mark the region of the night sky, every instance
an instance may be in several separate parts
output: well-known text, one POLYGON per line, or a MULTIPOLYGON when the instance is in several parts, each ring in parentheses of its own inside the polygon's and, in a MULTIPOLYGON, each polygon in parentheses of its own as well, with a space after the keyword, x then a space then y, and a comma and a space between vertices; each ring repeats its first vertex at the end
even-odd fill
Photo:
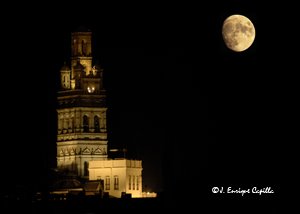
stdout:
POLYGON ((88 27, 93 33, 93 59, 98 60, 104 69, 104 83, 107 90, 108 110, 109 148, 128 148, 128 157, 143 159, 144 186, 151 191, 183 192, 180 187, 187 185, 193 185, 195 190, 201 190, 200 195, 207 196, 207 189, 214 185, 226 184, 279 186, 278 176, 282 167, 279 159, 278 146, 284 138, 283 125, 285 102, 284 90, 287 83, 286 75, 274 71, 283 66, 288 71, 290 53, 284 45, 283 36, 278 32, 275 36, 276 27, 282 20, 272 7, 263 7, 259 1, 209 1, 210 4, 199 2, 197 7, 192 5, 171 5, 162 7, 154 5, 119 8, 102 6, 89 8, 81 5, 66 7, 61 5, 41 6, 39 10, 25 9, 18 13, 20 17, 5 27, 6 31, 3 35, 5 61, 2 62, 2 108, 5 112, 2 116, 2 159, 3 175, 8 183, 39 183, 45 179, 50 168, 56 165, 56 94, 58 86, 59 71, 65 60, 69 62, 71 32, 81 25, 88 27), (247 51, 240 53, 233 52, 226 48, 222 38, 221 29, 224 18, 235 13, 243 14, 253 21, 257 33, 255 42, 247 51))

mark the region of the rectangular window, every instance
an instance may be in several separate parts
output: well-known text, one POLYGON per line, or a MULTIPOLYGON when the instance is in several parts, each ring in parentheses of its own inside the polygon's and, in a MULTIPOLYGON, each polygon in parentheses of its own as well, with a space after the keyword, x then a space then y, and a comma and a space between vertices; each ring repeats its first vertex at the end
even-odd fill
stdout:
POLYGON ((110 177, 108 176, 106 176, 105 181, 105 190, 110 190, 110 177))
POLYGON ((135 180, 136 176, 133 176, 133 182, 132 187, 133 185, 133 190, 135 190, 135 180))
POLYGON ((129 190, 131 190, 131 176, 129 176, 129 190))
POLYGON ((119 177, 118 176, 114 176, 114 190, 119 190, 119 177))
POLYGON ((137 176, 137 182, 136 186, 137 184, 136 189, 139 190, 139 182, 140 176, 137 176))

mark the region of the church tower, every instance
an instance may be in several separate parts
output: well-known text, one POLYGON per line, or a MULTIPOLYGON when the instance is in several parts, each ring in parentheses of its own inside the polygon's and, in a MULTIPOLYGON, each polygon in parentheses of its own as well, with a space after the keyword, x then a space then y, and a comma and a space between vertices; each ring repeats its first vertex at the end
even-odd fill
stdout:
POLYGON ((83 178, 89 178, 88 169, 90 160, 107 160, 107 139, 106 116, 107 109, 106 104, 106 94, 103 85, 103 69, 98 65, 93 64, 92 51, 92 33, 88 30, 81 29, 71 34, 71 53, 70 66, 65 63, 60 71, 60 89, 57 96, 58 102, 57 112, 58 116, 57 139, 57 165, 58 169, 67 171, 83 178))

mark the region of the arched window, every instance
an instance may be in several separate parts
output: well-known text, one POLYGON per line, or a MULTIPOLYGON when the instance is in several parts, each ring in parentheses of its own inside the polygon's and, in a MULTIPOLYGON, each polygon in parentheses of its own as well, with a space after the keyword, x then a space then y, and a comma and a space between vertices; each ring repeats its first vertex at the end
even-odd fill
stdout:
POLYGON ((75 162, 72 162, 71 166, 71 170, 73 173, 76 169, 76 165, 75 162))
POLYGON ((89 175, 88 170, 88 162, 84 162, 84 176, 88 176, 89 175))
POLYGON ((69 126, 69 119, 65 119, 65 127, 64 127, 68 132, 69 126))
POLYGON ((114 176, 114 190, 119 190, 119 177, 118 176, 114 176))
POLYGON ((72 122, 72 134, 75 130, 75 122, 74 117, 71 118, 72 122))
POLYGON ((110 177, 108 176, 106 176, 105 181, 105 190, 110 190, 110 177))
POLYGON ((82 42, 82 55, 85 56, 86 56, 86 45, 83 39, 82 42))
POLYGON ((77 56, 77 46, 75 38, 73 41, 73 45, 72 49, 73 53, 73 56, 77 56))
POLYGON ((85 114, 83 117, 83 132, 89 132, 89 120, 87 116, 85 114))
POLYGON ((100 117, 96 116, 94 118, 94 132, 100 132, 99 118, 100 117))

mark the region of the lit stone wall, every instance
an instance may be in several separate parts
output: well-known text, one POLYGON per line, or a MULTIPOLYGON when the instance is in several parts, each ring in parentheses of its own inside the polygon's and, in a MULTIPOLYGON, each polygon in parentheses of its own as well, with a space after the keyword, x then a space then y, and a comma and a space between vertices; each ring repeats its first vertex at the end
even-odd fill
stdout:
POLYGON ((62 134, 69 134, 71 137, 70 133, 77 133, 76 136, 78 136, 78 133, 84 134, 83 129, 83 116, 85 115, 88 117, 89 121, 89 132, 87 133, 93 133, 88 135, 88 136, 92 138, 98 137, 96 138, 103 138, 105 132, 106 134, 107 130, 107 126, 106 115, 107 108, 100 108, 82 107, 78 107, 76 108, 71 108, 59 109, 57 110, 58 116, 58 140, 61 138, 66 137, 62 134), (99 133, 95 133, 94 120, 95 116, 99 117, 99 121, 100 131, 99 133))
POLYGON ((106 114, 106 108, 78 107, 74 108, 57 109, 58 117, 57 142, 57 167, 66 171, 66 169, 84 177, 88 176, 87 171, 88 165, 87 165, 90 160, 102 160, 107 158, 107 145, 106 114), (89 117, 88 123, 89 127, 88 132, 85 132, 83 126, 83 117, 85 116, 89 117), (99 129, 97 133, 94 126, 94 118, 96 115, 99 119, 99 129))

